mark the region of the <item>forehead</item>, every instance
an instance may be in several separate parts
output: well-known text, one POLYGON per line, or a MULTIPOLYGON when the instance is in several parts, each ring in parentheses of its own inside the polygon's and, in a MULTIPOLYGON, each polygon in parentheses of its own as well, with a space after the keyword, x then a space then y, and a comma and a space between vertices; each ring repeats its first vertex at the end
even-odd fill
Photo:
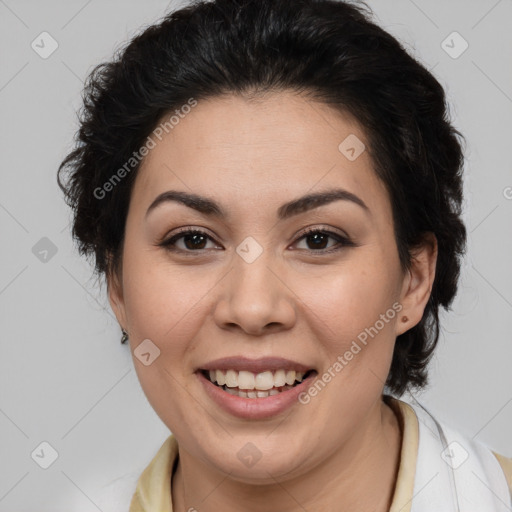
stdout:
POLYGON ((303 195, 318 188, 342 187, 359 196, 372 208, 386 208, 387 194, 384 185, 376 176, 368 149, 368 142, 364 131, 353 117, 323 104, 290 92, 278 92, 251 100, 240 96, 230 95, 198 101, 197 105, 173 117, 174 123, 165 125, 173 113, 166 114, 150 136, 155 144, 143 161, 136 180, 132 197, 134 201, 148 205, 154 197, 168 188, 178 188, 217 197, 224 203, 252 204, 263 199, 268 205, 282 203, 285 199, 303 195))

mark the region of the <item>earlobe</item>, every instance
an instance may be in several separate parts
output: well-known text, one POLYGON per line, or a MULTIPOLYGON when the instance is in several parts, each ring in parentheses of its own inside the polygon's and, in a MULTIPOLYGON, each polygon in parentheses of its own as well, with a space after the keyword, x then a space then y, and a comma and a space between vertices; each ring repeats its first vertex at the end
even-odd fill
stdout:
POLYGON ((437 239, 433 233, 427 233, 421 246, 413 251, 411 255, 411 265, 404 280, 401 297, 401 303, 403 306, 401 321, 397 326, 397 335, 399 335, 415 326, 420 322, 431 294, 434 280, 438 253, 437 239))

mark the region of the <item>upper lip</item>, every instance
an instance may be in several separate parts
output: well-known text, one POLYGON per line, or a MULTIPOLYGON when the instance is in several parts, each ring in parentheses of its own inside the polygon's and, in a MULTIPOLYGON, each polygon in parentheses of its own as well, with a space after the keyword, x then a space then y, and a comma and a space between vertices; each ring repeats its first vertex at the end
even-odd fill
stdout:
POLYGON ((243 356, 232 356, 230 357, 220 358, 201 365, 197 370, 220 370, 251 371, 257 373, 263 372, 268 370, 271 371, 283 369, 286 370, 293 370, 302 372, 306 372, 314 368, 289 359, 278 357, 267 357, 255 359, 251 359, 243 356))

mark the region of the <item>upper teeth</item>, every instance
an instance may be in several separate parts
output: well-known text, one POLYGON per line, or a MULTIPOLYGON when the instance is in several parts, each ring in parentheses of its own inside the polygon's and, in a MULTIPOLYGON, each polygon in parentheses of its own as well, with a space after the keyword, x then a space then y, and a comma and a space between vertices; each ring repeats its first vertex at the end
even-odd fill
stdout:
POLYGON ((266 371, 256 374, 248 371, 222 370, 209 370, 209 377, 212 382, 216 382, 220 386, 225 385, 230 388, 235 388, 251 390, 253 389, 260 390, 269 390, 274 387, 278 388, 287 385, 293 385, 296 381, 301 382, 305 372, 298 372, 291 370, 266 371))

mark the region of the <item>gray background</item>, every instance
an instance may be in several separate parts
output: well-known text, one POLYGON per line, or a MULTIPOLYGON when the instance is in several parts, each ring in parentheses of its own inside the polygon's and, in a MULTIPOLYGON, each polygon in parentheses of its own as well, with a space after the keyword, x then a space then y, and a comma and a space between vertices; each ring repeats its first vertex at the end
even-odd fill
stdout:
MULTIPOLYGON (((1 130, 0 219, 2 246, 0 272, 1 359, 0 364, 0 511, 96 511, 100 487, 121 475, 144 468, 169 433, 147 402, 138 383, 127 346, 119 344, 119 329, 104 293, 92 277, 92 267, 77 255, 69 234, 70 215, 56 184, 56 168, 72 145, 83 80, 94 65, 111 57, 113 51, 142 28, 180 4, 161 1, 46 1, 0 0, 0 88, 1 130), (30 456, 45 440, 58 452, 58 459, 45 471, 30 456), (45 60, 30 45, 44 30, 50 33, 60 46, 45 60)), ((465 186, 465 219, 469 233, 469 247, 458 298, 451 313, 443 315, 444 329, 431 369, 431 386, 417 398, 441 419, 507 456, 512 456, 512 270, 512 141, 512 1, 378 0, 368 2, 381 25, 403 41, 410 50, 431 69, 447 91, 455 124, 468 140, 465 186), (470 44, 459 58, 448 56, 441 43, 455 30, 470 44)), ((446 40, 455 53, 462 48, 460 40, 446 40)))

